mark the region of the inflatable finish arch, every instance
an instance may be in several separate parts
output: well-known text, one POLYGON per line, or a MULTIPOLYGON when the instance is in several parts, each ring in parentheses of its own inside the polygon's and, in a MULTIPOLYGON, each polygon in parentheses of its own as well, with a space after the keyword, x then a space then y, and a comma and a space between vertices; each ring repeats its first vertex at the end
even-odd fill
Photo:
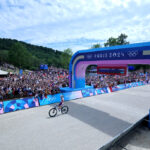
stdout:
POLYGON ((76 52, 72 57, 69 66, 69 87, 72 88, 85 88, 85 76, 86 68, 90 65, 115 65, 119 64, 123 65, 134 64, 150 64, 150 42, 145 42, 147 43, 141 43, 133 44, 118 46, 109 47, 92 49, 87 50, 83 50, 76 52))

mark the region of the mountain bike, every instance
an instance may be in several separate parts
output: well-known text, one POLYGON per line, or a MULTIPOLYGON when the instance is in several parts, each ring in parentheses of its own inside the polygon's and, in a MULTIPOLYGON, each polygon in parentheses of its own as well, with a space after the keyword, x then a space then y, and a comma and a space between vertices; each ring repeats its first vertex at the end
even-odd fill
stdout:
POLYGON ((49 110, 49 116, 51 117, 55 117, 59 111, 60 112, 63 114, 67 114, 69 110, 69 107, 65 105, 62 105, 60 109, 58 105, 55 105, 54 107, 49 110))

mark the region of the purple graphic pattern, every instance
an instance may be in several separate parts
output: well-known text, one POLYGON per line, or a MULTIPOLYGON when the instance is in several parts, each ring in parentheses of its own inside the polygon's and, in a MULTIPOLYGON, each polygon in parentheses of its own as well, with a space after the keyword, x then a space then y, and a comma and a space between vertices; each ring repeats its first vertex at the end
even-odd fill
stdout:
POLYGON ((3 106, 3 102, 0 102, 0 114, 3 114, 4 113, 3 106))

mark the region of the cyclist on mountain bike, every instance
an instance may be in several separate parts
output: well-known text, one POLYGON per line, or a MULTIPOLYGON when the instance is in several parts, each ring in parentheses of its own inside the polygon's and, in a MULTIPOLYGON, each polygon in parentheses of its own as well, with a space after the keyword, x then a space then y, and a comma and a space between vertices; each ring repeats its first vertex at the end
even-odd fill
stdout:
POLYGON ((64 96, 62 95, 60 96, 61 100, 59 104, 57 104, 49 110, 49 116, 51 117, 55 117, 59 111, 60 112, 62 113, 60 114, 67 114, 69 109, 70 108, 66 105, 63 105, 64 101, 64 96))
POLYGON ((61 109, 62 105, 64 102, 64 97, 65 96, 61 95, 61 102, 58 104, 58 108, 61 109))

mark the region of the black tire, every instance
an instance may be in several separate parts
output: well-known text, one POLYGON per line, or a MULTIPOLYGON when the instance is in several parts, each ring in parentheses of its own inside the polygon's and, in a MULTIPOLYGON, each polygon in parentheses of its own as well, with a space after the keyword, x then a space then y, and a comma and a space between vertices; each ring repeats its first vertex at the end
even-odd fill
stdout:
POLYGON ((57 109, 55 108, 53 108, 49 110, 49 116, 51 117, 55 117, 57 114, 57 109))
POLYGON ((61 113, 63 114, 67 114, 69 110, 69 107, 67 106, 63 106, 61 109, 61 113))

